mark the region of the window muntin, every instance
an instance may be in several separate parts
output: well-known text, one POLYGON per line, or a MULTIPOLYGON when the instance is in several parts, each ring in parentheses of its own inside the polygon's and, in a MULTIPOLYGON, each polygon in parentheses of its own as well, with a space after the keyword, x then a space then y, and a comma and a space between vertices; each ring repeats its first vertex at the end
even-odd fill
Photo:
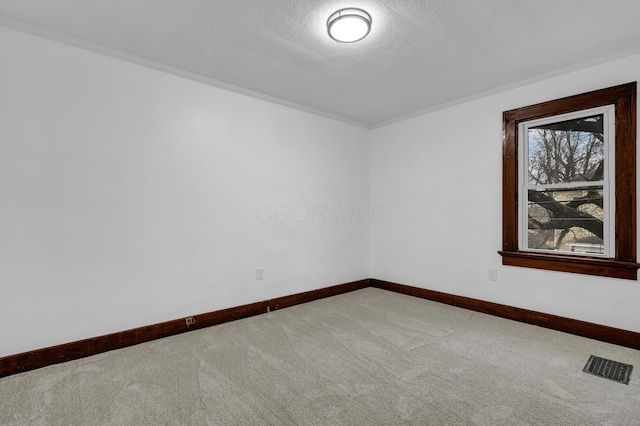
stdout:
POLYGON ((524 251, 610 257, 614 251, 615 209, 615 181, 609 178, 613 175, 615 154, 615 109, 613 105, 519 123, 518 131, 521 142, 519 149, 519 182, 523 182, 519 192, 519 249, 524 251))

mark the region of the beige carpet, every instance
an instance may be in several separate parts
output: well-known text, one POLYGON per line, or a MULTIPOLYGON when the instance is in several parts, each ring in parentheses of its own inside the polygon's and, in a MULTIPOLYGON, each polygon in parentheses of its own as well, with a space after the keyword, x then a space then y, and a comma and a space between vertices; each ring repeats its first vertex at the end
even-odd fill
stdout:
POLYGON ((0 425, 419 425, 640 425, 640 351, 633 350, 376 289, 367 289, 76 361, 0 379, 0 425), (591 354, 635 365, 629 386, 581 372, 591 354))

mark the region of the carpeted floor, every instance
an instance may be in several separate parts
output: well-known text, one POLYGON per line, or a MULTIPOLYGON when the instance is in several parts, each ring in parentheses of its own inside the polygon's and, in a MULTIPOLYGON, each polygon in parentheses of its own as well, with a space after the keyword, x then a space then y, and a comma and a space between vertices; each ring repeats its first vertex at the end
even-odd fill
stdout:
POLYGON ((640 425, 640 351, 629 349, 368 287, 362 290, 242 320, 88 358, 0 379, 0 425, 443 425, 640 425), (591 354, 635 366, 628 386, 581 372, 591 354))

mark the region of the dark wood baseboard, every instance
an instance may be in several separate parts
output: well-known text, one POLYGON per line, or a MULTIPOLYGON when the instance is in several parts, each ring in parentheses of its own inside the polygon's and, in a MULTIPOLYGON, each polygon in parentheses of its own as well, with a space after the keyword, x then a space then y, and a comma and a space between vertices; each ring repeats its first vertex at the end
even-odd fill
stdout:
POLYGON ((166 337, 260 314, 364 288, 369 286, 369 279, 361 280, 249 304, 208 313, 198 314, 188 318, 182 318, 102 336, 87 339, 0 358, 0 377, 3 377, 77 359, 166 337), (192 320, 193 324, 187 325, 187 319, 192 320))
POLYGON ((0 377, 3 377, 134 345, 186 332, 236 320, 365 288, 369 286, 438 302, 467 309, 560 331, 635 349, 640 349, 640 333, 514 307, 376 279, 361 280, 254 303, 137 328, 107 335, 77 341, 0 358, 0 377), (187 325, 187 319, 193 320, 193 324, 187 325))
POLYGON ((640 349, 640 333, 554 315, 529 310, 441 292, 375 279, 371 279, 369 284, 373 287, 413 296, 438 302, 475 311, 547 328, 635 349, 640 349))

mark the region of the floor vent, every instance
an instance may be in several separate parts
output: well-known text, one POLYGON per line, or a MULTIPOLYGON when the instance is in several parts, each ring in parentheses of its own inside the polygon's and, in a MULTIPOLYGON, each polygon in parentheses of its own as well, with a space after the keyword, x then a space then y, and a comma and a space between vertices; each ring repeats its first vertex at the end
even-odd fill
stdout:
POLYGON ((631 365, 609 360, 591 355, 583 370, 583 372, 625 384, 629 384, 631 372, 632 372, 633 366, 631 365))

